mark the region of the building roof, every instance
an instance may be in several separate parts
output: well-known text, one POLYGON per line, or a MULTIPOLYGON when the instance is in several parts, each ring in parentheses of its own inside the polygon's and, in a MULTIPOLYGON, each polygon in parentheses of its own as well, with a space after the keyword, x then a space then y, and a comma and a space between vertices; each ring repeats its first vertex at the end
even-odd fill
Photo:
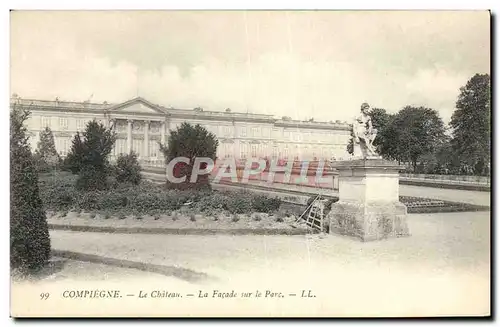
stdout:
POLYGON ((326 128, 338 127, 343 129, 350 125, 346 122, 334 121, 328 122, 323 122, 311 120, 307 121, 293 120, 288 117, 284 117, 277 119, 274 115, 268 114, 258 114, 252 113, 234 112, 230 110, 222 111, 206 111, 199 107, 191 109, 182 109, 170 107, 165 107, 161 105, 155 104, 141 97, 137 97, 121 103, 93 103, 88 101, 80 102, 76 102, 56 100, 25 99, 15 96, 11 98, 11 105, 16 103, 27 107, 31 107, 40 109, 80 111, 85 112, 96 112, 109 113, 134 104, 140 103, 150 108, 160 114, 189 117, 194 119, 198 117, 201 119, 220 119, 227 120, 228 118, 236 120, 246 120, 269 121, 279 126, 288 127, 326 128))

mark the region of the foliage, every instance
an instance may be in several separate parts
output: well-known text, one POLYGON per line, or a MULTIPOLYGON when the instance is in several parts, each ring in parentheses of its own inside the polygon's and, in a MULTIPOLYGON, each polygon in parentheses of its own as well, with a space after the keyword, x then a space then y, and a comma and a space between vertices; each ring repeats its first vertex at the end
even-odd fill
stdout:
POLYGON ((70 171, 74 174, 78 174, 80 172, 81 164, 83 163, 84 153, 84 147, 80 132, 77 132, 75 136, 73 137, 72 141, 72 145, 70 150, 63 162, 63 169, 69 171, 70 171))
POLYGON ((417 163, 422 156, 433 152, 446 141, 444 123, 435 110, 423 107, 415 107, 407 106, 396 114, 384 131, 384 142, 382 146, 384 154, 392 159, 405 162, 412 162, 414 172, 417 167, 417 163))
POLYGON ((230 196, 227 198, 226 209, 231 213, 235 214, 239 214, 248 213, 252 211, 252 195, 248 192, 236 192, 235 196, 230 196))
POLYGON ((137 185, 125 184, 111 190, 93 190, 75 189, 74 182, 78 177, 70 174, 64 173, 42 175, 39 185, 43 195, 42 199, 47 210, 59 211, 63 210, 106 211, 113 213, 127 212, 139 215, 146 214, 153 216, 160 214, 168 214, 180 209, 185 203, 192 203, 187 208, 190 213, 200 213, 206 215, 217 215, 224 212, 247 214, 255 212, 275 212, 279 210, 281 203, 281 199, 245 192, 223 192, 211 191, 203 192, 191 190, 180 191, 176 190, 166 190, 162 187, 155 184, 144 181, 137 185))
POLYGON ((377 136, 374 141, 373 145, 377 148, 378 153, 383 156, 385 155, 385 150, 387 147, 387 143, 390 138, 386 131, 393 118, 393 115, 388 114, 385 109, 379 108, 373 108, 369 114, 372 120, 373 128, 377 129, 377 136))
POLYGON ((55 169, 60 164, 61 159, 59 155, 56 150, 55 146, 54 137, 52 132, 48 126, 44 130, 40 132, 40 140, 37 145, 37 148, 34 155, 38 171, 43 172, 49 171, 55 169))
POLYGON ((354 153, 354 133, 352 129, 353 128, 351 128, 349 141, 346 147, 346 151, 350 154, 353 155, 354 153))
POLYGON ((50 239, 46 217, 40 195, 38 183, 38 175, 28 141, 27 130, 24 124, 30 113, 15 107, 11 110, 10 117, 11 122, 10 129, 10 182, 11 186, 10 195, 10 260, 11 268, 17 268, 29 272, 38 270, 43 267, 50 257, 50 239))
POLYGON ((115 167, 116 180, 120 183, 131 183, 136 185, 139 184, 142 178, 141 173, 141 168, 137 156, 133 151, 129 154, 120 154, 117 160, 115 167))
MULTIPOLYGON (((198 176, 194 184, 190 181, 196 157, 200 157, 209 158, 215 161, 217 148, 219 143, 215 135, 198 124, 194 126, 184 121, 176 130, 171 131, 167 146, 160 144, 160 149, 163 153, 168 163, 175 158, 182 157, 189 158, 189 163, 185 164, 182 163, 176 164, 174 176, 179 177, 186 176, 185 182, 181 183, 172 183, 168 186, 175 189, 206 189, 211 188, 208 179, 208 174, 198 176)), ((206 164, 202 163, 200 169, 206 168, 206 164)))
POLYGON ((260 212, 267 213, 277 211, 280 207, 281 203, 281 199, 277 198, 278 197, 273 198, 263 195, 257 195, 252 198, 252 207, 255 211, 260 212))
POLYGON ((461 164, 472 167, 474 174, 488 174, 490 169, 491 152, 491 87, 490 76, 487 74, 476 74, 469 80, 465 86, 460 88, 460 94, 456 103, 456 109, 452 116, 450 124, 453 129, 452 147, 454 152, 458 157, 461 164))

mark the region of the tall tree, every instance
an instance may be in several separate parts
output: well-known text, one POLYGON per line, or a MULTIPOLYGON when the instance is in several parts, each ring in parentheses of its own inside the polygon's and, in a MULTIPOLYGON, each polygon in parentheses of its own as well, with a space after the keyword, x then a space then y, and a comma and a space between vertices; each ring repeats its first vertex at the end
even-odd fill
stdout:
POLYGON ((53 133, 49 127, 46 127, 45 130, 40 132, 40 140, 37 145, 37 148, 35 152, 35 157, 39 170, 43 171, 54 167, 60 163, 60 157, 56 150, 53 133))
POLYGON ((45 214, 39 192, 38 183, 38 175, 28 141, 27 130, 24 124, 30 113, 14 106, 10 114, 11 123, 10 128, 10 183, 11 187, 10 198, 10 258, 11 268, 18 268, 28 272, 41 269, 50 257, 50 238, 45 214))
MULTIPOLYGON (((205 128, 198 124, 194 126, 188 123, 184 122, 175 130, 171 131, 167 146, 160 144, 160 149, 163 153, 166 159, 167 164, 173 159, 179 157, 184 157, 189 158, 190 162, 186 164, 180 163, 176 165, 179 168, 173 172, 178 172, 179 177, 186 176, 186 182, 177 184, 171 183, 167 186, 178 189, 195 188, 209 188, 208 175, 198 176, 196 183, 190 183, 192 172, 196 158, 199 157, 209 158, 215 161, 217 149, 219 142, 214 134, 206 130, 205 128)), ((201 169, 205 168, 203 164, 201 169)))
POLYGON ((476 174, 488 173, 491 158, 490 154, 491 150, 491 87, 490 76, 487 74, 476 74, 469 80, 465 86, 460 88, 460 94, 456 103, 456 109, 452 116, 450 124, 453 129, 452 133, 453 137, 452 142, 453 150, 463 164, 473 167, 476 174))
POLYGON ((388 156, 399 161, 411 162, 414 171, 416 170, 419 159, 424 155, 433 153, 446 140, 444 123, 435 110, 423 107, 416 107, 406 106, 393 117, 384 132, 386 139, 384 146, 388 156))
POLYGON ((377 152, 385 157, 384 149, 388 146, 386 145, 388 137, 387 133, 385 132, 387 127, 392 119, 392 115, 388 114, 385 109, 381 108, 372 108, 369 114, 372 120, 373 128, 377 129, 377 136, 374 141, 373 145, 377 148, 377 152))
POLYGON ((68 170, 70 170, 74 174, 78 174, 80 171, 81 165, 83 161, 84 153, 84 147, 82 139, 79 132, 78 131, 72 140, 72 145, 70 150, 68 154, 64 160, 63 167, 68 170))
POLYGON ((78 170, 79 177, 76 186, 81 189, 102 189, 107 187, 106 181, 111 169, 108 158, 113 148, 116 138, 116 134, 112 128, 107 128, 101 123, 94 120, 88 123, 85 130, 82 134, 81 153, 77 155, 79 161, 78 170))

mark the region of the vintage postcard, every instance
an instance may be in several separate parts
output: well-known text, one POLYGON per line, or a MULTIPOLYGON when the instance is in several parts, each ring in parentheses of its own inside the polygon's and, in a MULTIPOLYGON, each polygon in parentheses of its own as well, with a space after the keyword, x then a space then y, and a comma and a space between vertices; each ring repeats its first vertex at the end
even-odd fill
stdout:
POLYGON ((121 10, 91 11, 12 10, 10 16, 10 315, 16 317, 487 317, 491 316, 491 152, 490 11, 337 11, 331 10, 225 11, 121 10))

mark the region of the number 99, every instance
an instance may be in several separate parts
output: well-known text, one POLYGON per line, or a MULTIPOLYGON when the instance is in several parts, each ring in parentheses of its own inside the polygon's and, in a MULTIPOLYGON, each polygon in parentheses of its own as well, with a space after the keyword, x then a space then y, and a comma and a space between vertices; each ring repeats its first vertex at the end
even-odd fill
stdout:
POLYGON ((47 300, 49 298, 50 294, 48 293, 40 293, 40 299, 43 300, 47 300))

